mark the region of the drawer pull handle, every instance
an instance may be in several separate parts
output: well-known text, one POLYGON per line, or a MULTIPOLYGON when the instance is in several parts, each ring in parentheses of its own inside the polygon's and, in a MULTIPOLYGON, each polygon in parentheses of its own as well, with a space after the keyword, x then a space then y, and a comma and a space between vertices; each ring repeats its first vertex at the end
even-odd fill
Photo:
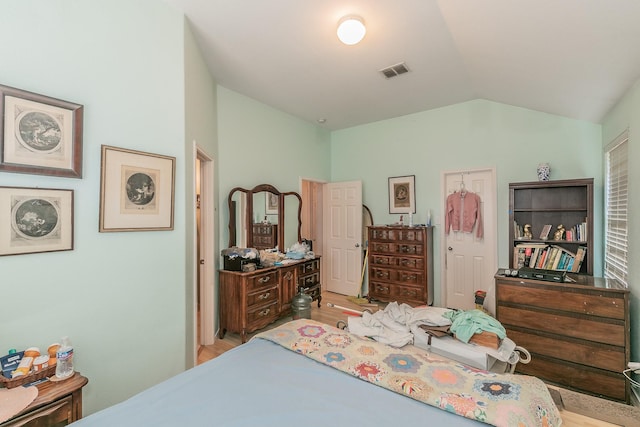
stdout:
POLYGON ((262 283, 266 283, 266 282, 270 281, 271 276, 265 276, 263 277, 259 279, 258 278, 258 282, 262 283))
POLYGON ((270 309, 268 308, 266 309, 265 309, 259 312, 258 314, 263 317, 268 315, 270 313, 270 309))
POLYGON ((258 296, 258 299, 263 300, 269 298, 270 294, 270 292, 267 292, 258 296))

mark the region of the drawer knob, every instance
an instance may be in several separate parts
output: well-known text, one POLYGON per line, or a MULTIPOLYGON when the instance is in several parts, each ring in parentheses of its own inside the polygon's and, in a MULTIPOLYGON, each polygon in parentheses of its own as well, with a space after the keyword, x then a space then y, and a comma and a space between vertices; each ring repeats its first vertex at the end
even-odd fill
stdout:
POLYGON ((267 292, 258 296, 258 299, 263 300, 269 298, 270 294, 270 292, 267 292))
POLYGON ((258 282, 262 283, 266 283, 266 282, 270 281, 270 276, 265 276, 258 279, 258 282))
POLYGON ((266 309, 265 309, 259 312, 258 314, 263 317, 268 315, 270 313, 270 309, 268 308, 266 309))

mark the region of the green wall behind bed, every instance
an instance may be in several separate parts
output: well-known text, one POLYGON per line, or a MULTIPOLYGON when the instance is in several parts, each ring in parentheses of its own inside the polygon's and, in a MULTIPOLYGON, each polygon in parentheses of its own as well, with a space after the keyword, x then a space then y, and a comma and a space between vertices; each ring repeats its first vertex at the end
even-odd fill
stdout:
MULTIPOLYGON (((595 182, 595 217, 602 218, 601 125, 538 112, 485 100, 475 100, 450 106, 333 132, 332 137, 332 181, 363 179, 363 201, 371 210, 376 224, 395 223, 400 216, 388 214, 388 177, 415 175, 416 201, 415 223, 426 223, 427 210, 431 210, 434 225, 435 301, 440 302, 440 244, 442 240, 444 203, 441 193, 443 172, 495 168, 497 189, 498 266, 508 267, 508 183, 537 180, 536 169, 538 163, 549 162, 551 166, 551 179, 561 179, 593 177, 595 182)), ((602 247, 597 244, 595 270, 601 272, 602 247)), ((602 236, 602 223, 595 222, 595 233, 600 243, 602 236)))

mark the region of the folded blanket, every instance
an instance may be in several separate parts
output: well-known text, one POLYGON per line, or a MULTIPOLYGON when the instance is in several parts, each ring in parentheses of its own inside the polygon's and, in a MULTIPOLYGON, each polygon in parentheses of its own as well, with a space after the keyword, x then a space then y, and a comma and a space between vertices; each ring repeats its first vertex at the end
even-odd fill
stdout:
POLYGON ((264 339, 275 342, 283 347, 361 379, 424 403, 465 417, 500 427, 521 426, 540 426, 549 427, 560 426, 562 422, 557 408, 545 384, 536 377, 510 374, 497 374, 475 369, 412 347, 408 349, 394 348, 309 319, 299 319, 257 335, 252 339, 264 339))

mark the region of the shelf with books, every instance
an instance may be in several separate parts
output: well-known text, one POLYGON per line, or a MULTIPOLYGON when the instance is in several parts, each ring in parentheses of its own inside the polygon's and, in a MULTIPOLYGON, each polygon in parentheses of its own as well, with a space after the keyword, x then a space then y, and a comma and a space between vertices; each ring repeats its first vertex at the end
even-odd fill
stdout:
MULTIPOLYGON (((593 179, 584 179, 514 183, 509 184, 509 213, 512 226, 509 232, 510 244, 509 264, 514 268, 524 262, 523 257, 529 261, 527 267, 568 271, 584 274, 593 275, 593 179), (539 256, 543 248, 556 249, 554 258, 533 266, 530 261, 536 248, 539 256), (528 256, 519 252, 518 247, 526 248, 530 248, 528 256)), ((536 256, 536 264, 541 260, 536 256)), ((545 257, 552 255, 545 252, 545 257)))
POLYGON ((556 244, 536 243, 519 243, 514 248, 512 268, 517 269, 524 267, 547 270, 551 270, 573 272, 580 272, 587 250, 586 246, 578 246, 575 252, 571 251, 564 247, 556 244))

